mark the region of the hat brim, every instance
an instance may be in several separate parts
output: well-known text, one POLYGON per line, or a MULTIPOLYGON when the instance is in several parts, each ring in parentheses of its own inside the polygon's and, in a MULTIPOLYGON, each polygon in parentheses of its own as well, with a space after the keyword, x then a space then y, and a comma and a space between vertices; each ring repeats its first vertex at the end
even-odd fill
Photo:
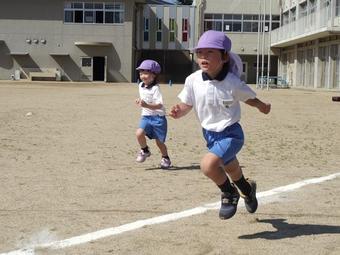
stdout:
POLYGON ((222 50, 226 52, 228 52, 228 51, 224 49, 226 48, 221 48, 214 46, 216 47, 212 46, 205 46, 203 47, 196 47, 191 49, 192 52, 195 52, 200 49, 213 49, 222 50))

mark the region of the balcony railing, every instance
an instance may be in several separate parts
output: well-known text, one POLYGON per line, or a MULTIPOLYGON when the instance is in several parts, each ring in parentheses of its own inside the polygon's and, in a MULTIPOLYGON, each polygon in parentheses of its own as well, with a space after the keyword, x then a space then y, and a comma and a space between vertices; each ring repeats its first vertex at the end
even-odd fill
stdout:
POLYGON ((329 30, 331 30, 334 25, 334 17, 332 20, 331 10, 330 6, 319 9, 319 11, 312 13, 297 20, 288 24, 284 25, 279 28, 272 31, 271 34, 271 46, 273 47, 278 46, 289 45, 289 41, 293 42, 294 41, 300 38, 300 39, 308 36, 329 30))

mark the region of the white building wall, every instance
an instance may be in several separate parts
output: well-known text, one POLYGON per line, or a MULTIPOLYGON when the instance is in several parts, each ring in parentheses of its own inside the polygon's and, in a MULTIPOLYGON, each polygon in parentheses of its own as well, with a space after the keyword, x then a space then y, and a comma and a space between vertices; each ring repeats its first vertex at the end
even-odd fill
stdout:
POLYGON ((279 57, 279 74, 287 79, 291 86, 318 89, 333 89, 340 90, 339 63, 340 31, 339 21, 340 15, 340 0, 315 0, 315 2, 310 0, 283 0, 281 7, 281 11, 282 18, 289 21, 289 22, 278 29, 272 32, 272 47, 281 48, 281 53, 279 57), (293 46, 293 56, 295 65, 293 75, 290 74, 291 65, 288 59, 293 46), (296 11, 296 20, 286 19, 284 17, 288 12, 290 16, 294 8, 296 11), (303 15, 302 8, 302 4, 306 4, 307 8, 306 15, 303 15))
POLYGON ((194 47, 195 43, 195 31, 196 19, 195 6, 191 6, 171 5, 146 5, 143 12, 144 18, 148 18, 150 23, 150 28, 149 41, 145 41, 142 39, 143 42, 141 48, 147 50, 157 49, 160 50, 189 50, 194 47), (161 18, 163 23, 162 30, 162 38, 161 42, 157 42, 157 28, 156 19, 161 18), (188 19, 188 40, 183 42, 182 31, 182 25, 183 19, 188 19), (169 20, 174 18, 175 22, 175 42, 170 41, 169 26, 170 25, 169 20))

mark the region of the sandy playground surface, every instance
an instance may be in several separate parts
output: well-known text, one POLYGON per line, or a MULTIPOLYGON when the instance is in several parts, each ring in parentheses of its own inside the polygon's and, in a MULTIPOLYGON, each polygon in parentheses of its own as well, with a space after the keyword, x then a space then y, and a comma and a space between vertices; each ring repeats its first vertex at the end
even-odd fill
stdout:
MULTIPOLYGON (((291 192, 280 192, 276 195, 261 199, 258 211, 252 215, 247 213, 240 200, 238 212, 232 219, 225 221, 218 220, 218 209, 172 221, 144 227, 99 239, 55 249, 41 246, 47 243, 93 233, 97 231, 163 215, 178 212, 219 201, 219 190, 199 171, 199 163, 206 150, 199 125, 193 113, 180 120, 168 119, 169 130, 167 144, 174 167, 167 171, 159 169, 160 155, 154 143, 149 143, 153 155, 143 164, 135 163, 135 157, 138 150, 135 134, 141 110, 133 103, 138 94, 137 84, 88 84, 22 83, 0 82, 0 254, 30 247, 34 249, 10 253, 20 255, 55 254, 166 254, 269 254, 340 254, 340 176, 328 181, 304 186, 291 192)), ((253 108, 242 104, 243 117, 241 121, 246 135, 246 143, 238 157, 245 175, 258 181, 258 193, 308 179, 340 173, 340 102, 332 102, 331 97, 340 93, 286 89, 255 90, 260 98, 272 103, 272 113, 265 116, 253 108)), ((182 85, 160 85, 167 109, 177 102, 177 95, 181 89, 182 85)))

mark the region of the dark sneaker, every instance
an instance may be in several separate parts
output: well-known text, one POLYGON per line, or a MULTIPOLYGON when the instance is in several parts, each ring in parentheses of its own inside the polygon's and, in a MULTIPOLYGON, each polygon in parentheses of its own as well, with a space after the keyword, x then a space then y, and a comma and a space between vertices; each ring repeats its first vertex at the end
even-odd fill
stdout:
POLYGON ((222 193, 221 196, 221 207, 219 213, 219 218, 224 220, 233 217, 237 210, 237 206, 240 195, 237 190, 236 188, 234 193, 222 193))
POLYGON ((251 187, 251 192, 249 196, 244 196, 246 195, 241 194, 241 197, 244 198, 246 208, 249 213, 253 213, 257 210, 258 204, 258 202, 256 196, 256 190, 257 186, 255 181, 247 179, 247 180, 251 187))

